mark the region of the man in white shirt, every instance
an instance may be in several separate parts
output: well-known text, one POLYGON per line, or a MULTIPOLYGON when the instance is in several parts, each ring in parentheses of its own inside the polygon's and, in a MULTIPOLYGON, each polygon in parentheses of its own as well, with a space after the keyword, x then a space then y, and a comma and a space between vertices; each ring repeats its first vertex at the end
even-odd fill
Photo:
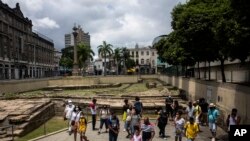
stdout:
POLYGON ((64 114, 64 119, 67 120, 68 120, 68 128, 69 134, 71 132, 71 128, 70 123, 72 115, 73 110, 75 107, 70 99, 69 101, 68 99, 68 103, 65 107, 64 114))
POLYGON ((92 117, 92 130, 96 130, 95 126, 96 124, 96 118, 97 108, 96 104, 97 100, 95 98, 91 101, 93 102, 89 104, 89 107, 91 111, 92 117))

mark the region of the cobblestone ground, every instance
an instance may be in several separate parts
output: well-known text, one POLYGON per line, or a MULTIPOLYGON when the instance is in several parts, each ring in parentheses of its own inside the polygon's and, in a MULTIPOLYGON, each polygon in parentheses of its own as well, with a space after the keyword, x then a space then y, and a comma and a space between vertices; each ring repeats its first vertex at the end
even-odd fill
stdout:
MULTIPOLYGON (((69 134, 65 131, 58 133, 41 139, 36 141, 74 141, 73 136, 74 135, 69 136, 69 134)), ((98 135, 98 130, 92 131, 91 125, 90 123, 86 133, 87 136, 90 141, 108 141, 108 133, 100 133, 102 134, 98 135)), ((210 141, 211 139, 211 135, 209 131, 208 127, 202 126, 201 127, 202 132, 199 133, 195 141, 210 141)), ((166 135, 168 136, 166 140, 170 141, 174 141, 174 129, 173 122, 169 122, 169 123, 166 128, 166 135)), ((221 128, 218 128, 218 132, 217 134, 218 138, 217 141, 227 141, 224 139, 227 135, 226 131, 225 133, 221 128)), ((122 127, 118 137, 118 141, 130 141, 130 140, 126 138, 126 132, 123 132, 123 128, 122 127)), ((162 141, 165 139, 159 138, 158 132, 159 133, 158 127, 155 127, 156 133, 155 137, 154 137, 153 141, 162 141)), ((98 120, 96 128, 97 127, 99 127, 99 122, 98 120)), ((121 127, 125 126, 123 125, 125 124, 121 123, 121 127)), ((184 136, 183 141, 186 141, 186 139, 184 136)), ((79 134, 78 136, 77 141, 79 141, 79 134)), ((153 120, 152 123, 154 122, 153 120)))

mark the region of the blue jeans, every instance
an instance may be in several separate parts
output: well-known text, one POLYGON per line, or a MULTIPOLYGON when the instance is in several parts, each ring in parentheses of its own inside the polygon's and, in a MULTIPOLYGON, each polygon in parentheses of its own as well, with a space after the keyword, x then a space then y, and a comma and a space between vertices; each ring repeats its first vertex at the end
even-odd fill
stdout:
POLYGON ((111 131, 109 131, 109 141, 117 141, 118 134, 115 133, 111 131))

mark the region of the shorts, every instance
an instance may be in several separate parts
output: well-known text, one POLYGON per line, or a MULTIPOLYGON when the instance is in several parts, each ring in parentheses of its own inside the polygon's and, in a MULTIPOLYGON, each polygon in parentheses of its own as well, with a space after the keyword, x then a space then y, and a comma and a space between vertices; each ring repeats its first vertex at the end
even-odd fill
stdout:
POLYGON ((79 132, 80 136, 85 136, 85 131, 83 132, 79 132))
POLYGON ((209 128, 212 132, 216 132, 217 128, 217 125, 214 123, 209 123, 209 128))

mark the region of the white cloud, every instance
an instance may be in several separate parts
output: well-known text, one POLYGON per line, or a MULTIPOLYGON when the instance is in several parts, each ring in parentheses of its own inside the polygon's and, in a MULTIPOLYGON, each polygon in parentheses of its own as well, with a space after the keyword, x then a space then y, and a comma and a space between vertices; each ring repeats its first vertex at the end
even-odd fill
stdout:
POLYGON ((34 27, 38 29, 48 29, 59 28, 60 26, 56 23, 57 22, 53 20, 48 17, 45 17, 41 19, 37 19, 33 20, 34 27))
POLYGON ((55 44, 55 47, 60 49, 64 47, 64 34, 70 33, 75 23, 82 25, 83 30, 91 35, 91 46, 97 55, 97 46, 101 44, 103 40, 114 45, 115 47, 120 46, 133 47, 136 43, 146 46, 151 45, 153 39, 157 36, 164 34, 168 34, 171 30, 171 12, 174 6, 180 2, 184 2, 187 0, 113 0, 49 0, 1 0, 5 3, 9 4, 10 7, 15 7, 15 3, 19 2, 25 17, 27 17, 33 21, 34 27, 41 33, 53 39, 55 44))

